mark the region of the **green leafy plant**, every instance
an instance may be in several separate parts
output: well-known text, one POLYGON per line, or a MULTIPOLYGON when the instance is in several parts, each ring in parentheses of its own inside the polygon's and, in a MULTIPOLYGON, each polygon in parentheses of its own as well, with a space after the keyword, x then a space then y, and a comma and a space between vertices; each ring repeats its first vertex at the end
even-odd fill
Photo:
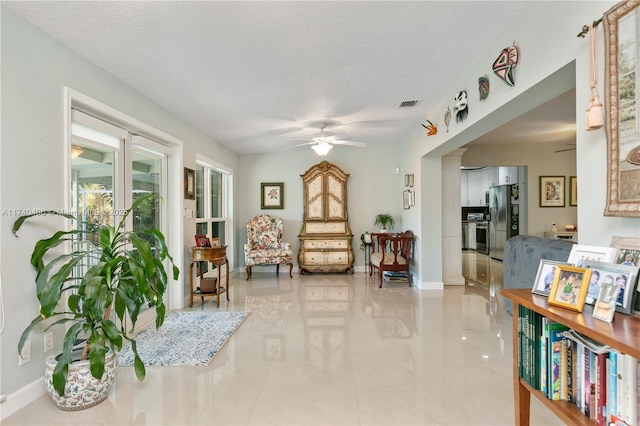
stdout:
POLYGON ((142 231, 125 231, 124 224, 130 213, 154 195, 150 194, 136 200, 125 213, 116 226, 101 224, 93 226, 71 215, 54 211, 48 211, 35 215, 20 216, 13 225, 13 232, 15 236, 26 220, 45 214, 62 216, 78 223, 74 230, 55 232, 51 237, 37 241, 30 260, 37 273, 35 281, 40 308, 40 313, 23 332, 18 345, 19 354, 31 331, 41 323, 46 322, 46 330, 56 325, 71 323, 64 337, 62 353, 59 357, 53 373, 53 385, 59 395, 63 397, 70 363, 74 361, 72 353, 77 340, 85 340, 81 360, 89 359, 91 374, 98 379, 102 378, 105 368, 105 356, 110 349, 117 353, 122 347, 124 338, 130 342, 135 357, 134 368, 138 380, 143 380, 146 373, 144 365, 138 354, 135 340, 128 334, 133 331, 141 309, 145 306, 154 307, 156 312, 155 325, 158 329, 164 321, 166 308, 163 302, 163 296, 167 288, 167 274, 164 263, 166 259, 171 263, 174 281, 179 277, 179 271, 168 251, 164 236, 158 229, 153 228, 142 231), (81 249, 67 253, 59 254, 53 249, 82 238, 84 244, 81 249), (74 270, 81 266, 88 268, 84 276, 74 276, 74 270), (125 314, 129 317, 131 327, 129 333, 125 328, 125 314), (61 298, 68 293, 66 307, 61 306, 61 298), (112 308, 118 318, 120 327, 112 319, 112 308))
POLYGON ((391 230, 395 224, 395 221, 392 215, 388 214, 384 213, 386 214, 380 214, 376 215, 374 221, 374 225, 379 227, 381 229, 391 230))

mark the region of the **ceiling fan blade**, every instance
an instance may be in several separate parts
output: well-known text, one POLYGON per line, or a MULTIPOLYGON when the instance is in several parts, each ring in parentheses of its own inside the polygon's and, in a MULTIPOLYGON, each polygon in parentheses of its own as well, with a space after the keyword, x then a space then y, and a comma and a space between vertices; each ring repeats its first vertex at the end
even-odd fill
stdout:
POLYGON ((360 147, 366 147, 368 143, 362 142, 350 141, 335 139, 337 140, 330 141, 330 143, 338 145, 346 145, 360 147))
POLYGON ((311 142, 307 142, 299 144, 294 145, 286 148, 287 149, 297 148, 298 147, 310 145, 314 145, 316 143, 312 141, 311 142))

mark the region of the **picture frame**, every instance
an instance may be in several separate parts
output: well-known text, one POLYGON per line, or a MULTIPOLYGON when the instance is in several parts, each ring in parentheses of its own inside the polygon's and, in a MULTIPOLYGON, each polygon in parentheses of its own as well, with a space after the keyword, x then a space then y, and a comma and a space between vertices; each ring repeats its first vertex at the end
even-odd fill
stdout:
POLYGON ((579 312, 583 311, 589 283, 591 271, 590 269, 582 268, 569 265, 557 265, 557 269, 549 296, 548 304, 561 307, 579 312))
POLYGON ((207 235, 203 234, 196 234, 195 237, 196 247, 212 247, 211 243, 207 235))
POLYGON ((270 182, 268 183, 261 183, 261 209, 284 209, 284 182, 270 182))
POLYGON ((404 186, 407 187, 409 186, 409 174, 405 174, 404 177, 404 186))
MULTIPOLYGON (((597 274, 598 278, 597 285, 597 294, 600 287, 610 284, 620 287, 620 292, 617 297, 615 311, 629 314, 632 312, 637 295, 636 292, 636 283, 638 275, 638 266, 619 265, 614 263, 587 261, 584 266, 590 269, 593 275, 597 274)), ((591 288, 595 285, 591 281, 589 287, 593 296, 596 292, 591 288)))
POLYGON ((600 287, 598 296, 595 302, 592 314, 594 318, 608 322, 612 322, 615 312, 616 302, 620 289, 619 287, 613 284, 606 284, 600 287))
POLYGON ((617 249, 616 259, 614 263, 619 264, 630 264, 627 262, 631 261, 631 264, 640 267, 640 238, 614 236, 611 241, 610 246, 617 249), (631 255, 631 259, 627 258, 631 255))
POLYGON ((211 247, 213 248, 217 248, 221 247, 221 243, 219 238, 212 238, 211 241, 211 247))
POLYGON ((565 207, 565 176, 540 176, 539 181, 540 207, 565 207))
POLYGON ((571 206, 576 206, 578 205, 577 196, 577 177, 575 176, 570 176, 569 181, 569 187, 570 191, 569 204, 571 206))
POLYGON ((409 174, 409 185, 407 186, 412 187, 414 186, 414 174, 409 174))
POLYGON ((184 199, 195 200, 195 170, 184 167, 184 199))
POLYGON ((406 211, 406 209, 410 209, 411 205, 411 191, 409 190, 404 190, 403 193, 403 207, 406 211))
POLYGON ((612 247, 589 246, 585 245, 575 244, 572 248, 567 261, 568 264, 579 267, 584 267, 583 263, 588 260, 593 261, 609 263, 613 263, 616 255, 617 249, 612 247))
POLYGON ((414 174, 405 174, 404 177, 405 187, 413 187, 414 185, 414 174))
POLYGON ((539 265, 533 287, 532 288, 532 293, 543 296, 548 297, 557 271, 557 266, 562 264, 566 265, 566 263, 558 261, 543 259, 541 259, 539 265))
POLYGON ((640 201, 637 195, 637 183, 640 179, 640 138, 637 131, 636 120, 638 113, 638 104, 636 100, 636 90, 624 90, 628 87, 637 88, 640 81, 638 74, 626 71, 636 69, 638 65, 635 51, 624 44, 628 34, 635 34, 638 30, 636 17, 630 15, 637 13, 638 3, 634 1, 619 2, 602 16, 604 35, 605 78, 604 91, 605 130, 607 149, 607 185, 606 202, 604 216, 640 217, 640 201))
POLYGON ((416 191, 412 190, 410 192, 410 206, 413 207, 415 206, 415 192, 416 191))

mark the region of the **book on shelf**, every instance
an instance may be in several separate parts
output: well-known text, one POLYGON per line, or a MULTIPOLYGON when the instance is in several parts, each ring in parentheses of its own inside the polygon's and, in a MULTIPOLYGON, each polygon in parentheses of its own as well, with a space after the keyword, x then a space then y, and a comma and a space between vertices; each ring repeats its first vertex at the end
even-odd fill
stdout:
POLYGON ((595 400, 596 413, 595 418, 598 426, 606 426, 606 382, 607 378, 606 369, 606 361, 609 355, 605 353, 596 354, 595 360, 596 372, 595 400))
POLYGON ((565 325, 551 321, 548 326, 549 327, 548 350, 548 391, 547 395, 550 400, 560 400, 562 396, 562 348, 563 332, 568 329, 565 325))

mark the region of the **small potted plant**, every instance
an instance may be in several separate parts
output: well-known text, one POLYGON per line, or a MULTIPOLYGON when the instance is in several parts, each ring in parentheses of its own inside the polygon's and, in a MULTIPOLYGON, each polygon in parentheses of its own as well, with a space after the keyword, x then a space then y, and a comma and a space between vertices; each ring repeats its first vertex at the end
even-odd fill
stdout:
POLYGON ((386 232, 392 229, 395 224, 395 221, 392 215, 386 213, 384 214, 380 214, 376 215, 374 221, 374 225, 380 227, 380 232, 386 232))
MULTIPOLYGON (((125 231, 124 224, 129 214, 155 194, 150 194, 136 200, 116 225, 97 225, 81 221, 72 215, 53 211, 41 213, 62 216, 76 222, 74 229, 57 231, 50 237, 37 242, 30 261, 36 271, 37 297, 40 303, 40 314, 25 328, 18 345, 19 355, 33 328, 44 326, 45 331, 54 326, 64 324, 69 326, 64 337, 62 354, 48 357, 45 380, 48 392, 62 410, 76 410, 91 407, 106 399, 117 372, 116 357, 125 340, 130 341, 134 357, 134 369, 138 380, 144 380, 145 368, 138 354, 135 340, 129 334, 134 328, 142 307, 154 307, 156 312, 155 324, 157 329, 163 324, 166 308, 163 302, 163 296, 167 288, 167 273, 165 269, 165 260, 171 263, 174 281, 180 273, 168 251, 163 234, 155 228, 138 231, 125 231), (83 243, 78 249, 60 254, 55 248, 78 239, 83 243), (81 266, 87 271, 81 277, 73 273, 81 266), (120 322, 117 326, 111 310, 120 322)), ((13 226, 13 232, 16 236, 23 224, 36 214, 18 217, 13 226)))

